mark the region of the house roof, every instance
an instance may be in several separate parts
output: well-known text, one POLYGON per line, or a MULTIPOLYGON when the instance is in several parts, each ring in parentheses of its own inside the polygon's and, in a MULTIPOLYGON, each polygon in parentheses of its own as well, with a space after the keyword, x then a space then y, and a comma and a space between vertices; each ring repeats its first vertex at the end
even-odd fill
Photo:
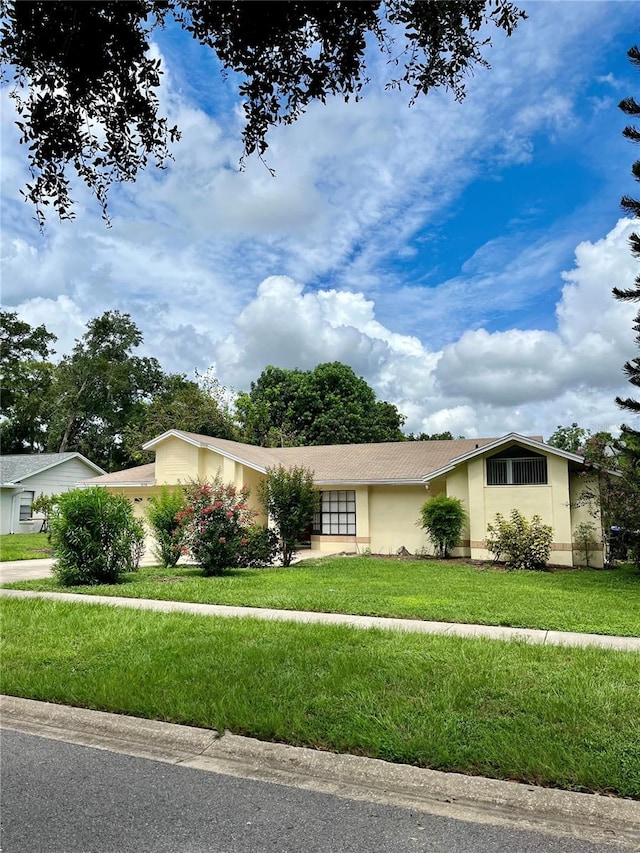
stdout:
POLYGON ((0 485, 11 485, 21 482, 25 479, 61 464, 71 459, 77 458, 89 467, 100 474, 104 473, 102 469, 77 452, 65 452, 61 453, 25 454, 0 455, 0 485))
POLYGON ((111 473, 81 481, 83 486, 100 485, 109 485, 134 486, 143 485, 145 486, 154 485, 155 481, 155 462, 111 473))
MULTIPOLYGON (((512 433, 500 438, 485 438, 430 441, 412 441, 366 444, 332 445, 279 448, 263 448, 219 438, 177 430, 170 430, 144 445, 144 449, 154 449, 168 438, 176 437, 200 447, 209 448, 263 473, 267 467, 281 465, 286 467, 305 466, 313 471, 315 481, 318 485, 372 483, 421 484, 440 473, 444 473, 467 459, 488 449, 498 447, 509 442, 516 441, 579 461, 580 457, 556 449, 542 443, 541 437, 529 438, 512 433)), ((98 478, 106 484, 105 478, 98 478)))
POLYGON ((544 443, 540 437, 526 437, 515 433, 511 433, 498 439, 494 439, 482 446, 477 445, 474 449, 467 452, 463 452, 458 456, 451 459, 449 463, 424 475, 422 479, 424 483, 447 474, 459 465, 485 452, 489 452, 514 442, 528 447, 534 450, 548 452, 584 466, 584 458, 577 454, 559 449, 544 443))

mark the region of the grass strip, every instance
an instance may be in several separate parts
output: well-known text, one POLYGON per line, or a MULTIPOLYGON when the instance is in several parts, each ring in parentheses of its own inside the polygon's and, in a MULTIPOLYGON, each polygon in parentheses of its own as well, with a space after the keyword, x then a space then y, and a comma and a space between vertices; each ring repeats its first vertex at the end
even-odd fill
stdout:
POLYGON ((2 688, 7 694, 240 733, 262 739, 381 758, 420 766, 583 791, 600 791, 640 799, 640 655, 590 648, 572 649, 434 636, 418 636, 334 626, 293 624, 120 610, 102 605, 91 607, 41 600, 2 600, 2 688))
POLYGON ((52 549, 47 537, 47 533, 33 533, 29 534, 8 534, 0 536, 0 562, 21 560, 40 559, 50 558, 52 555, 52 549))
MULTIPOLYGON (((509 572, 489 567, 434 561, 343 557, 307 561, 286 569, 281 568, 234 570, 221 577, 204 578, 198 568, 182 566, 172 570, 144 568, 127 576, 122 584, 66 588, 70 592, 209 603, 434 620, 640 637, 640 575, 629 566, 610 570, 582 570, 547 572, 509 572)), ((10 584, 14 588, 51 591, 65 591, 51 579, 10 584)))

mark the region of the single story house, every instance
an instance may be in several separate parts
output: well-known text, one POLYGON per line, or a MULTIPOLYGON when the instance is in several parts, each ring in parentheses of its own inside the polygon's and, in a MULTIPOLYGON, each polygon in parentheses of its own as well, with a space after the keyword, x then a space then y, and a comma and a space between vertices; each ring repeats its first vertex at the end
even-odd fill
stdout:
POLYGON ((321 553, 360 552, 395 554, 402 546, 413 553, 430 549, 426 534, 418 524, 420 507, 430 498, 441 493, 461 499, 470 519, 454 555, 483 560, 492 558, 485 546, 487 526, 499 512, 507 516, 514 507, 530 519, 535 513, 554 529, 551 563, 568 566, 581 562, 574 548, 574 533, 581 522, 595 519, 578 499, 589 476, 582 457, 547 445, 541 439, 512 434, 494 438, 277 448, 267 448, 171 429, 143 446, 154 451, 156 462, 89 480, 83 485, 99 485, 129 497, 138 515, 143 516, 144 503, 163 487, 219 477, 223 482, 250 488, 253 507, 258 508, 257 487, 269 466, 301 466, 311 469, 321 498, 310 536, 311 548, 321 553))
POLYGON ((104 470, 76 452, 62 453, 0 455, 0 534, 40 532, 43 521, 42 517, 32 515, 31 503, 41 495, 59 494, 74 488, 79 480, 99 474, 104 474, 104 470))

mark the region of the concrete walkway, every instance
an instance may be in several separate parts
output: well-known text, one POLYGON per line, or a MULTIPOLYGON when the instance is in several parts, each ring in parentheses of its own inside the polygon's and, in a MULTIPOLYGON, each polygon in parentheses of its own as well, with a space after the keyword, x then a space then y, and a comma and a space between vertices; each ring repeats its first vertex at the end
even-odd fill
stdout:
POLYGON ((627 651, 640 651, 640 638, 504 627, 353 615, 348 614, 282 610, 264 608, 218 605, 97 595, 0 589, 0 595, 15 598, 38 598, 87 604, 99 604, 165 612, 184 612, 198 615, 237 618, 248 617, 273 621, 331 624, 362 628, 374 628, 398 631, 468 637, 482 637, 495 640, 518 641, 536 644, 557 645, 583 647, 588 646, 627 651))

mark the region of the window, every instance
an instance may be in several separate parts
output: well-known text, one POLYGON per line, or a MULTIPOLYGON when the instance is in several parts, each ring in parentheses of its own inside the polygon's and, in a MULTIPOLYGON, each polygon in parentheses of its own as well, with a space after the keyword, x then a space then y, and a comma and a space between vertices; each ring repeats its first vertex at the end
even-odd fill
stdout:
POLYGON ((314 516, 313 532, 323 534, 356 535, 356 529, 355 490, 333 490, 331 491, 320 491, 319 496, 319 506, 314 516))
POLYGON ((547 460, 545 456, 520 448, 513 447, 487 459, 487 485, 538 485, 547 483, 547 460))
POLYGON ((19 513, 19 521, 22 522, 31 521, 32 517, 33 517, 31 505, 35 497, 35 493, 32 491, 26 491, 20 494, 19 513))

